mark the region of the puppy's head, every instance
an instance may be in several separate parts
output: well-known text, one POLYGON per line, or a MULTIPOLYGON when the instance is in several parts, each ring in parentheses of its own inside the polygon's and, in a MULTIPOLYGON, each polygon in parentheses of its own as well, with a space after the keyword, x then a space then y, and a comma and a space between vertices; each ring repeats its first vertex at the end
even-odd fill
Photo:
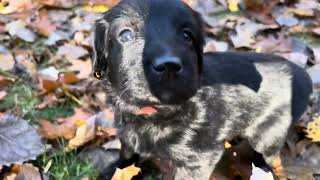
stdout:
POLYGON ((95 55, 93 64, 95 76, 101 79, 106 79, 109 83, 116 97, 127 104, 138 106, 153 104, 180 104, 185 102, 196 93, 198 87, 199 77, 202 67, 202 55, 204 40, 203 41, 202 22, 200 16, 180 0, 123 0, 116 6, 105 13, 103 17, 96 22, 95 31, 94 47, 95 55))

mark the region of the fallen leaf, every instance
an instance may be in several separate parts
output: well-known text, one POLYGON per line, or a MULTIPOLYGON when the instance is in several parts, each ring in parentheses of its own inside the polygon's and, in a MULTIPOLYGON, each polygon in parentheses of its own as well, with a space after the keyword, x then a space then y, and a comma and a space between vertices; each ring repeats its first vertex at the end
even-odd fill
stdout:
POLYGON ((320 48, 314 48, 312 49, 315 57, 315 62, 318 64, 320 64, 320 48))
POLYGON ((32 164, 23 164, 18 166, 19 170, 17 171, 19 171, 16 177, 16 180, 22 179, 20 180, 42 180, 40 173, 38 168, 33 166, 32 164))
POLYGON ((79 46, 77 46, 69 44, 65 44, 65 45, 59 47, 58 50, 57 54, 64 56, 69 59, 78 59, 84 56, 88 55, 88 51, 85 49, 79 46))
POLYGON ((91 5, 87 5, 82 8, 89 12, 98 13, 102 13, 107 11, 108 9, 109 11, 109 7, 105 5, 97 5, 89 6, 91 5))
POLYGON ((116 5, 120 0, 89 0, 90 4, 101 5, 105 5, 111 8, 112 7, 116 5))
POLYGON ((107 150, 110 149, 108 150, 112 149, 116 149, 120 150, 121 148, 121 143, 119 139, 117 137, 115 140, 111 140, 106 143, 103 145, 102 146, 103 148, 107 150))
POLYGON ((46 107, 52 106, 58 102, 58 99, 56 95, 54 94, 49 94, 47 95, 42 98, 42 102, 35 107, 38 109, 42 109, 46 107))
POLYGON ((16 63, 15 62, 15 67, 27 74, 29 76, 33 78, 36 78, 38 71, 36 62, 34 60, 32 52, 33 54, 33 52, 29 50, 19 50, 21 51, 16 51, 15 57, 16 63))
POLYGON ((2 88, 6 87, 10 84, 14 82, 14 80, 10 78, 7 78, 0 75, 0 88, 2 88))
POLYGON ((59 77, 59 82, 66 84, 73 84, 79 82, 80 80, 77 75, 78 74, 76 74, 73 72, 64 72, 66 73, 61 73, 59 77))
POLYGON ((40 76, 45 76, 49 78, 54 81, 58 80, 59 76, 59 72, 60 73, 54 66, 50 66, 52 67, 49 67, 45 69, 39 70, 38 72, 40 76))
POLYGON ((56 80, 56 72, 52 69, 51 71, 50 69, 43 72, 40 72, 38 78, 39 82, 39 86, 42 91, 43 89, 43 93, 50 93, 54 91, 65 84, 73 84, 79 82, 80 80, 74 72, 70 72, 58 73, 58 77, 56 80))
POLYGON ((131 180, 134 176, 138 175, 141 170, 141 169, 137 167, 136 168, 134 164, 128 167, 123 169, 118 169, 117 167, 117 169, 111 180, 131 180))
POLYGON ((68 70, 71 71, 76 72, 79 79, 87 79, 90 75, 92 71, 91 61, 87 59, 88 60, 83 61, 83 60, 70 59, 69 62, 71 62, 72 65, 68 67, 68 70))
POLYGON ((34 128, 30 125, 24 120, 14 116, 8 115, 4 115, 0 120, 0 145, 1 149, 0 160, 0 165, 5 165, 9 166, 14 163, 20 164, 28 160, 33 160, 39 155, 41 154, 46 150, 42 142, 40 137, 34 128))
POLYGON ((242 22, 238 22, 238 23, 235 29, 236 30, 236 34, 235 35, 231 35, 230 37, 233 44, 236 48, 245 47, 251 47, 251 46, 255 41, 255 36, 258 31, 264 29, 265 27, 265 25, 255 23, 251 21, 247 20, 246 20, 242 22))
POLYGON ((0 91, 0 100, 4 98, 7 94, 7 92, 3 90, 4 91, 0 91))
POLYGON ((26 23, 21 20, 16 20, 18 21, 13 21, 7 24, 6 24, 5 28, 9 33, 12 36, 16 36, 23 40, 27 42, 33 42, 35 41, 37 37, 36 34, 26 27, 26 23))
POLYGON ((239 4, 239 0, 227 0, 229 9, 231 12, 235 12, 239 11, 238 4, 239 4))
POLYGON ((52 92, 57 89, 57 88, 61 86, 61 83, 59 81, 55 80, 48 76, 40 76, 42 75, 38 76, 39 84, 40 88, 43 92, 44 93, 48 93, 52 92))
POLYGON ((287 13, 292 13, 297 16, 302 17, 310 17, 314 16, 314 11, 311 9, 305 9, 293 8, 295 9, 291 9, 287 10, 290 11, 287 13))
POLYGON ((58 42, 63 40, 67 40, 69 38, 69 34, 65 32, 61 31, 57 30, 59 31, 56 31, 50 34, 49 37, 45 42, 46 45, 50 45, 50 46, 54 45, 58 42))
POLYGON ((209 40, 211 41, 207 42, 205 47, 204 48, 204 52, 224 52, 228 50, 229 48, 229 47, 228 43, 221 41, 209 40))
POLYGON ((298 19, 294 18, 296 17, 282 15, 278 17, 277 16, 276 20, 279 25, 283 26, 287 26, 289 27, 297 25, 299 23, 298 19))
POLYGON ((254 49, 261 49, 259 50, 263 53, 287 53, 291 51, 292 51, 292 40, 288 39, 285 38, 281 36, 277 38, 275 36, 271 35, 270 35, 266 37, 262 36, 258 36, 256 39, 256 43, 252 46, 254 49))
POLYGON ((0 54, 0 69, 4 71, 9 71, 13 69, 15 61, 14 63, 14 60, 13 55, 9 53, 5 54, 0 54))
POLYGON ((271 172, 266 172, 258 167, 254 167, 256 166, 253 164, 252 165, 252 174, 250 178, 250 180, 274 180, 273 176, 271 172))
POLYGON ((298 65, 302 67, 305 67, 307 63, 308 59, 308 56, 303 53, 297 52, 291 52, 293 53, 289 53, 281 54, 281 55, 290 61, 293 62, 298 65))
POLYGON ((308 123, 306 131, 307 135, 305 136, 309 138, 314 142, 320 142, 320 116, 319 116, 317 117, 313 120, 314 121, 308 123))
POLYGON ((227 141, 225 141, 224 145, 225 149, 229 149, 233 146, 227 141))
POLYGON ((320 85, 320 64, 317 64, 315 65, 307 70, 307 71, 309 75, 312 80, 312 83, 315 85, 320 85))
POLYGON ((42 136, 43 137, 49 139, 56 139, 62 137, 63 137, 68 140, 73 138, 75 135, 76 130, 76 126, 73 124, 66 123, 60 124, 53 124, 48 121, 44 120, 40 120, 38 121, 41 126, 38 131, 42 136))
POLYGON ((0 14, 8 14, 16 12, 21 12, 25 10, 30 9, 32 7, 32 3, 31 0, 2 0, 1 2, 2 8, 0 10, 0 14), (6 4, 6 6, 3 5, 6 4))
POLYGON ((67 147, 64 149, 67 151, 69 151, 77 148, 92 140, 95 136, 95 131, 96 125, 95 127, 94 119, 90 121, 88 121, 84 124, 77 128, 75 136, 69 141, 67 147))
POLYGON ((311 31, 314 33, 318 35, 320 35, 320 27, 316 27, 318 28, 315 28, 311 31))
POLYGON ((32 19, 34 20, 30 23, 29 23, 32 28, 39 33, 44 36, 47 37, 55 31, 57 27, 56 26, 51 20, 49 16, 47 11, 45 10, 41 10, 43 11, 40 11, 38 16, 36 20, 32 19))
POLYGON ((81 0, 38 0, 40 3, 45 5, 55 7, 70 8, 75 7, 75 6, 80 4, 81 0))
POLYGON ((78 108, 74 109, 75 113, 70 117, 67 118, 61 121, 65 122, 69 122, 71 124, 75 124, 76 121, 81 120, 86 120, 90 118, 91 116, 92 118, 92 114, 89 113, 80 108, 78 108))

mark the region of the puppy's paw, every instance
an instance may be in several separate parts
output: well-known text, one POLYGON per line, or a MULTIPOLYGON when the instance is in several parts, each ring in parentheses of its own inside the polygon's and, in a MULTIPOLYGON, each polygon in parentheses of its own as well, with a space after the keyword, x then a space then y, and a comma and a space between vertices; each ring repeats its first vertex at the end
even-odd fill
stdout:
POLYGON ((274 174, 277 176, 279 180, 285 180, 287 179, 285 173, 284 168, 282 164, 282 161, 280 157, 277 157, 277 158, 273 160, 272 167, 274 174))

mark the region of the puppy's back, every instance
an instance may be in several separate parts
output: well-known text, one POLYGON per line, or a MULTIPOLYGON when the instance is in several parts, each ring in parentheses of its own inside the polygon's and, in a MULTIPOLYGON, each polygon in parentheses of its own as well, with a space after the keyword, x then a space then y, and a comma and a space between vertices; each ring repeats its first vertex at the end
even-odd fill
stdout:
POLYGON ((224 84, 244 85, 259 94, 263 94, 267 98, 272 98, 275 102, 286 101, 290 101, 292 111, 291 115, 293 120, 298 120, 305 110, 309 100, 309 97, 312 92, 312 83, 310 78, 304 69, 289 61, 281 57, 272 55, 253 53, 231 52, 222 53, 219 52, 215 53, 206 53, 204 56, 204 69, 202 79, 202 86, 210 86, 217 83, 224 84))

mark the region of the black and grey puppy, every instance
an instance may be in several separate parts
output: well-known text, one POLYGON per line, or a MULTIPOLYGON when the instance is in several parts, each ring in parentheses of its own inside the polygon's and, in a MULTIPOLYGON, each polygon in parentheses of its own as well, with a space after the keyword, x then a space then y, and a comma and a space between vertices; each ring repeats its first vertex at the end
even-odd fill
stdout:
POLYGON ((151 159, 163 165, 173 165, 172 178, 177 179, 208 179, 224 151, 224 141, 239 136, 246 138, 254 149, 263 155, 270 166, 284 144, 288 130, 293 121, 298 120, 305 110, 312 88, 310 79, 303 69, 278 56, 250 53, 203 53, 204 40, 201 17, 180 0, 124 0, 105 13, 103 17, 96 21, 94 47, 95 52, 94 65, 94 72, 96 77, 105 81, 116 110, 116 120, 125 153, 128 157, 133 153, 137 153, 143 157, 151 159))

